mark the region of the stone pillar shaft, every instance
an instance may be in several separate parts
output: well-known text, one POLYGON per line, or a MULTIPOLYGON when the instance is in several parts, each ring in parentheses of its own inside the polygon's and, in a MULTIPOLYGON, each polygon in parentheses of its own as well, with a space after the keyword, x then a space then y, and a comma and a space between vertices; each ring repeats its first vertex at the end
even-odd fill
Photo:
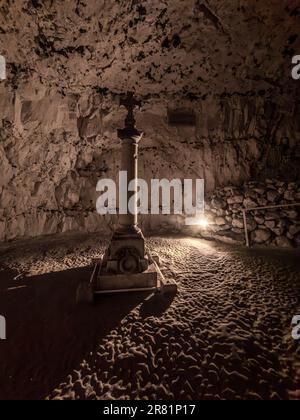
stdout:
MULTIPOLYGON (((130 132, 126 133, 126 131, 120 131, 119 136, 122 142, 121 155, 122 155, 121 162, 121 171, 127 172, 127 183, 126 187, 127 191, 127 214, 119 214, 119 222, 117 232, 124 233, 136 233, 139 231, 138 226, 137 204, 136 197, 137 190, 138 168, 138 146, 142 135, 136 131, 130 135, 130 132), (134 213, 130 212, 128 206, 129 202, 135 197, 134 208, 134 213), (129 184, 134 180, 134 187, 129 192, 129 184)), ((120 188, 124 188, 124 186, 119 186, 120 188)))

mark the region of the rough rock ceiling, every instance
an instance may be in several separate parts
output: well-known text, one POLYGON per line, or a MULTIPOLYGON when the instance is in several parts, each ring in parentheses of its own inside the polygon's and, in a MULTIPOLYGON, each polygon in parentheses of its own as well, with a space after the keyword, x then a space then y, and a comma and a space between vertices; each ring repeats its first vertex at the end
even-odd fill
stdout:
POLYGON ((10 80, 17 88, 29 79, 50 87, 57 87, 63 93, 79 93, 88 87, 117 93, 132 90, 142 97, 161 95, 194 98, 212 94, 224 94, 258 92, 279 92, 297 86, 290 78, 291 57, 300 49, 299 25, 300 21, 299 0, 282 1, 276 0, 261 1, 249 0, 153 0, 149 1, 127 0, 1 0, 0 5, 0 52, 7 57, 10 80))

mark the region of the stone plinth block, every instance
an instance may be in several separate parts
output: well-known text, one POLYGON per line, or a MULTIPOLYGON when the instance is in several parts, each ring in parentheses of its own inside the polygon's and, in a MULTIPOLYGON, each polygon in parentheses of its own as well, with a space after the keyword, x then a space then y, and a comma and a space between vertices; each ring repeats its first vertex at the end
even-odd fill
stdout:
POLYGON ((158 284, 158 277, 155 265, 151 264, 147 270, 143 273, 129 274, 108 274, 106 273, 102 274, 101 271, 96 280, 95 285, 95 289, 96 293, 103 291, 123 291, 129 289, 132 291, 132 289, 156 289, 158 284))

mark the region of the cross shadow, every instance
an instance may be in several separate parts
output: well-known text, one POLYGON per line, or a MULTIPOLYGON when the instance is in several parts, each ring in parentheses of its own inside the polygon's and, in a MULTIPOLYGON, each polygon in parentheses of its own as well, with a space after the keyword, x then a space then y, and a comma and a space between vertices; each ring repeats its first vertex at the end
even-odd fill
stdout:
POLYGON ((175 297, 175 294, 163 295, 165 294, 153 294, 144 301, 140 308, 140 316, 144 319, 148 317, 155 316, 157 317, 162 316, 171 305, 175 297))
POLYGON ((0 314, 6 317, 7 341, 0 341, 0 382, 1 386, 0 399, 43 399, 70 374, 78 366, 109 332, 118 326, 123 318, 146 298, 147 294, 133 294, 106 296, 101 296, 94 305, 78 305, 75 301, 76 290, 79 283, 91 276, 91 268, 80 268, 59 272, 46 274, 14 281, 16 273, 12 271, 0 271, 0 314))

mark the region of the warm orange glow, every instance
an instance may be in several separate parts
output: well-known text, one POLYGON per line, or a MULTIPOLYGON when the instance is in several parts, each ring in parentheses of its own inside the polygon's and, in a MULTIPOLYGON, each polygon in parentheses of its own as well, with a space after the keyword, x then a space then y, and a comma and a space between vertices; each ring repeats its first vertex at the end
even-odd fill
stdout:
POLYGON ((209 224, 207 220, 203 215, 199 220, 198 224, 200 224, 198 225, 205 229, 207 228, 209 224))

